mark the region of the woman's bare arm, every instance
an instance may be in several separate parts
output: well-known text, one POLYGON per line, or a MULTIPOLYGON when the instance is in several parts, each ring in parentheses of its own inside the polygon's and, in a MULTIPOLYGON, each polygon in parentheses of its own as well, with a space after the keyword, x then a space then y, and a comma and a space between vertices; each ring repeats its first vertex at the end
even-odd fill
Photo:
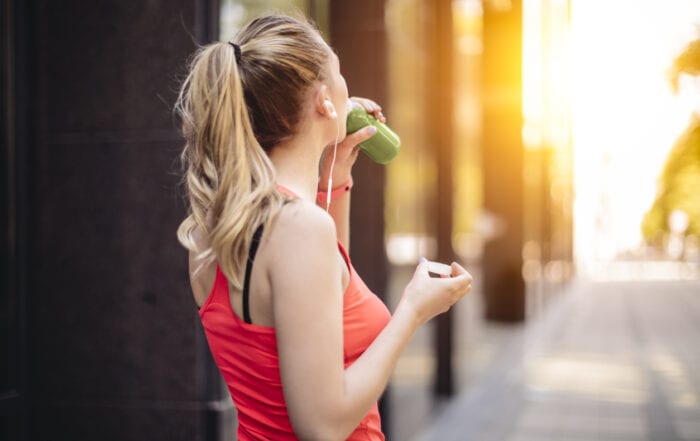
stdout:
POLYGON ((425 266, 420 266, 390 322, 360 358, 349 369, 344 369, 343 350, 343 309, 342 262, 338 259, 334 221, 324 212, 308 202, 298 201, 284 209, 270 234, 270 244, 277 250, 270 263, 269 274, 273 292, 273 309, 283 388, 291 422, 298 436, 303 439, 343 440, 354 430, 385 388, 398 357, 418 326, 436 314, 447 309, 470 288, 471 277, 463 269, 455 267, 455 277, 448 279, 430 279, 425 266))

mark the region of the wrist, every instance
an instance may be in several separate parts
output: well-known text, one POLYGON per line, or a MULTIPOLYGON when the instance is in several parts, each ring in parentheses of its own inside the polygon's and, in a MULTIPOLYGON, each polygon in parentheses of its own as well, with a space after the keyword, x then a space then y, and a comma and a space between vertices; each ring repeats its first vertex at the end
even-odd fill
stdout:
MULTIPOLYGON (((354 184, 353 181, 352 176, 349 176, 342 184, 330 190, 331 201, 335 200, 349 193, 352 188, 354 184)), ((317 194, 317 201, 320 203, 326 203, 329 191, 320 189, 317 194)))
POLYGON ((393 315, 402 317, 410 323, 411 328, 415 330, 421 326, 425 322, 419 316, 415 307, 408 301, 403 297, 399 302, 395 310, 393 315))

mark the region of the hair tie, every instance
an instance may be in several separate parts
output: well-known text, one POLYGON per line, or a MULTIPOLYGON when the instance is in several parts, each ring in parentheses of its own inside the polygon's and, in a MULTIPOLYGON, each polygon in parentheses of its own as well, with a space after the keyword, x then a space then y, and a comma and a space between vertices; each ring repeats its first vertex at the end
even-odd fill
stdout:
POLYGON ((242 55, 240 46, 235 43, 231 42, 228 43, 234 48, 236 62, 240 64, 242 55))

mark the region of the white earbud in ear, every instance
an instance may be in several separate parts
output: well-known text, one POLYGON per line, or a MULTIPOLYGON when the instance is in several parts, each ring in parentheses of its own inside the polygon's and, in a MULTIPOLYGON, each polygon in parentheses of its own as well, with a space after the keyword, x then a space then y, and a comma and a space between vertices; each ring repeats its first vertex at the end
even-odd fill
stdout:
POLYGON ((327 99, 326 99, 324 103, 327 110, 332 118, 336 118, 337 117, 337 113, 331 101, 327 99))

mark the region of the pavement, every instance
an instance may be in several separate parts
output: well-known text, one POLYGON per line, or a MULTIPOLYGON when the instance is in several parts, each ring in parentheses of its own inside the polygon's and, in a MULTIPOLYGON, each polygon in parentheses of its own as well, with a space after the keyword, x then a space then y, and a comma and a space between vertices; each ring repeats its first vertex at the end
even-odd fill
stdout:
POLYGON ((429 351, 430 329, 417 336, 398 365, 392 384, 391 439, 395 441, 594 441, 657 441, 700 440, 700 280, 677 280, 597 281, 576 279, 537 309, 538 313, 521 325, 501 325, 482 321, 479 296, 475 295, 465 301, 456 312, 457 323, 456 366, 459 392, 449 400, 436 401, 430 392, 432 365, 429 351))

